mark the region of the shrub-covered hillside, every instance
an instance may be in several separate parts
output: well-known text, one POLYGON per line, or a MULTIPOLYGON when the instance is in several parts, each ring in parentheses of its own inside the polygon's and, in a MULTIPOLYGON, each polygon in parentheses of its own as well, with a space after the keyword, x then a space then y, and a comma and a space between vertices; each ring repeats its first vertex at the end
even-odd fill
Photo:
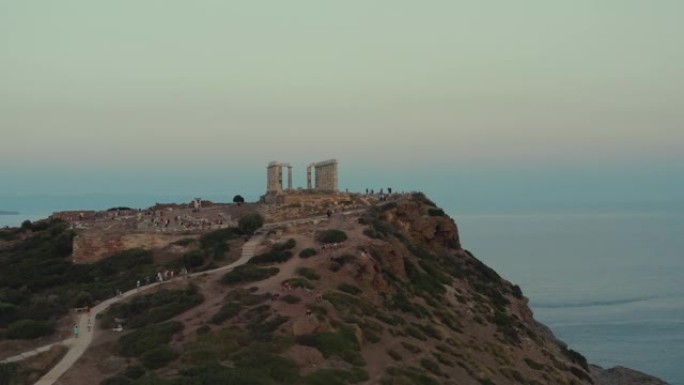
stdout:
POLYGON ((140 249, 132 249, 124 251, 92 264, 74 264, 71 259, 72 241, 75 234, 66 222, 59 220, 47 220, 34 223, 27 222, 17 229, 0 230, 0 339, 32 339, 52 334, 55 330, 55 324, 71 308, 92 306, 99 301, 115 296, 118 291, 125 291, 135 287, 139 279, 142 285, 153 282, 157 272, 167 269, 206 269, 223 262, 231 240, 238 238, 240 233, 237 229, 224 229, 206 233, 197 240, 190 238, 184 242, 188 252, 176 259, 162 264, 155 263, 152 252, 140 249))
POLYGON ((102 373, 103 384, 430 384, 588 384, 593 382, 584 357, 558 343, 545 329, 537 326, 519 287, 506 281, 460 246, 457 228, 453 221, 424 196, 417 194, 378 204, 355 216, 335 216, 328 221, 301 225, 272 233, 249 263, 203 284, 203 289, 225 294, 213 295, 202 312, 185 318, 193 320, 180 325, 171 320, 144 325, 119 340, 113 353, 127 358, 127 364, 110 373, 102 373), (132 347, 134 341, 146 341, 144 350, 132 347))

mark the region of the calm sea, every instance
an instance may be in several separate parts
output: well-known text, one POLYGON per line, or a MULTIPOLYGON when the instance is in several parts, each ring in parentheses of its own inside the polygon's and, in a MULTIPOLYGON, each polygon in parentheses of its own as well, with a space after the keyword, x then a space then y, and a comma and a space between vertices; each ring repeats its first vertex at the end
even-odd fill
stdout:
POLYGON ((684 213, 647 213, 499 215, 453 215, 459 227, 463 246, 496 270, 505 278, 520 285, 530 301, 536 319, 551 327, 555 334, 594 363, 604 367, 625 366, 657 376, 673 385, 684 385, 684 247, 684 213))
POLYGON ((23 221, 28 220, 33 221, 46 218, 51 215, 51 211, 50 213, 40 214, 29 214, 7 215, 0 215, 0 229, 6 226, 15 227, 20 226, 23 221))

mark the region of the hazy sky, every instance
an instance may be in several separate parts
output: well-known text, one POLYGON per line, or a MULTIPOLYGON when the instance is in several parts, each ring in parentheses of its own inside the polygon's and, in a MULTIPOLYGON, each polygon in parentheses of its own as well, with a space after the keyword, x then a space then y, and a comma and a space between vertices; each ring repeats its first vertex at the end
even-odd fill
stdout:
POLYGON ((265 165, 273 159, 292 162, 301 173, 308 162, 336 157, 341 163, 341 185, 359 189, 385 175, 390 183, 409 183, 413 176, 438 189, 445 175, 457 192, 457 178, 465 182, 487 181, 482 187, 498 189, 491 178, 525 185, 525 174, 550 185, 566 172, 579 192, 586 171, 599 183, 606 169, 605 191, 638 188, 669 199, 684 191, 684 78, 684 2, 679 0, 467 1, 308 1, 42 0, 0 0, 0 195, 53 190, 60 193, 167 190, 187 193, 194 187, 221 191, 239 176, 253 189, 265 189, 265 165))

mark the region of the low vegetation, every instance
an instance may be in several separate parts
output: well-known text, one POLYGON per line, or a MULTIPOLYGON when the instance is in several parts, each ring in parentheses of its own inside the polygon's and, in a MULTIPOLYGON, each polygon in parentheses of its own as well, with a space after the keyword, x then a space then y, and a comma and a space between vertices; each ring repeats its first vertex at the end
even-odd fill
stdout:
POLYGON ((348 239, 347 235, 344 231, 335 229, 330 229, 328 230, 321 231, 316 234, 316 241, 322 244, 339 243, 343 242, 348 239))
POLYGON ((293 255, 291 249, 296 246, 296 241, 293 239, 289 239, 287 242, 274 244, 268 252, 252 257, 247 263, 254 264, 264 264, 281 263, 286 261, 290 259, 293 255))
POLYGON ((123 355, 129 357, 139 356, 146 352, 167 344, 171 341, 171 336, 183 328, 183 323, 176 321, 145 326, 130 333, 120 338, 118 344, 119 352, 123 355))
POLYGON ((310 280, 318 280, 321 278, 319 274, 313 269, 304 267, 298 267, 296 271, 297 274, 310 280))
POLYGON ((324 357, 336 356, 353 365, 358 366, 362 366, 366 364, 360 353, 360 347, 353 329, 350 325, 339 325, 339 330, 336 332, 327 332, 316 334, 305 334, 297 336, 294 340, 299 344, 314 347, 320 351, 324 357))
POLYGON ((300 251, 299 256, 302 258, 309 258, 313 256, 317 255, 317 250, 314 248, 305 248, 300 251))
POLYGON ((262 280, 277 274, 279 270, 277 267, 261 268, 251 264, 246 264, 237 267, 222 277, 222 282, 226 284, 233 284, 257 281, 262 280))
POLYGON ((103 327, 108 328, 114 326, 113 318, 125 319, 126 326, 132 328, 136 328, 164 321, 193 307, 198 305, 204 301, 203 296, 192 286, 185 290, 161 290, 152 294, 142 295, 134 297, 130 302, 113 304, 103 317, 102 321, 103 327))
POLYGON ((262 227, 264 223, 264 218, 260 214, 256 213, 253 213, 242 216, 238 222, 238 227, 239 231, 243 234, 250 235, 254 233, 258 229, 262 227))

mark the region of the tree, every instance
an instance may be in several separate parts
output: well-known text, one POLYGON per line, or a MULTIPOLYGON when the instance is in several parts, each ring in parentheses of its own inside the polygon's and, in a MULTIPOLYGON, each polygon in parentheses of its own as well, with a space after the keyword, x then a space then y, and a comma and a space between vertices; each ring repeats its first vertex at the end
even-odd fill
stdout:
POLYGON ((16 376, 17 372, 17 367, 15 363, 0 363, 0 385, 11 385, 12 381, 16 376))
POLYGON ((245 202, 244 198, 240 195, 235 195, 233 198, 233 202, 238 204, 239 205, 245 202))
POLYGON ((260 214, 256 213, 252 213, 244 216, 239 219, 238 224, 238 228, 243 234, 247 234, 251 235, 258 229, 263 226, 264 222, 264 218, 260 214))

